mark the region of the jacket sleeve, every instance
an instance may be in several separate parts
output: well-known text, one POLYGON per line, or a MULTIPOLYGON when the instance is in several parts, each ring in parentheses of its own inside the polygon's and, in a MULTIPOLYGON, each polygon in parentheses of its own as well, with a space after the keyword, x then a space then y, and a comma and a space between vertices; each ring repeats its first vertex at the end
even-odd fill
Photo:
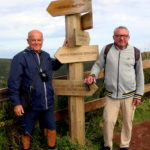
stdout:
POLYGON ((11 64, 10 72, 8 80, 8 87, 10 100, 13 102, 14 106, 19 105, 21 104, 20 97, 20 88, 22 79, 23 71, 23 66, 21 62, 20 63, 21 58, 20 58, 16 56, 15 56, 12 61, 11 64))
POLYGON ((51 57, 52 63, 52 67, 53 71, 55 71, 61 67, 62 65, 62 64, 59 60, 52 58, 51 57))
POLYGON ((141 98, 144 93, 144 75, 143 71, 142 58, 140 53, 140 57, 139 60, 138 60, 135 68, 136 80, 136 91, 134 97, 134 98, 142 100, 141 99, 141 98))
POLYGON ((102 68, 104 68, 104 54, 105 46, 100 53, 99 57, 98 58, 92 67, 91 72, 92 75, 93 73, 96 77, 97 78, 99 73, 102 68))

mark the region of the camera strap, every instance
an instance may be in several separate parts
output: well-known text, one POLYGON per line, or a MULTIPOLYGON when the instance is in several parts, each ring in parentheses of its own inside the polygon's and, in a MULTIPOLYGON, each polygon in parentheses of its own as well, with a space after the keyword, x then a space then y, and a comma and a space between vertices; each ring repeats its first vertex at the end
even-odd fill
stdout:
POLYGON ((33 53, 32 54, 33 59, 36 65, 39 72, 42 72, 43 71, 42 66, 43 59, 42 58, 39 53, 36 53, 35 51, 36 58, 35 57, 33 53), (37 58, 37 61, 36 59, 37 58))
POLYGON ((45 66, 43 58, 41 54, 37 53, 32 53, 32 56, 35 63, 37 67, 38 71, 38 73, 36 73, 36 76, 39 75, 42 81, 43 82, 47 82, 48 80, 48 76, 44 69, 46 69, 45 66))

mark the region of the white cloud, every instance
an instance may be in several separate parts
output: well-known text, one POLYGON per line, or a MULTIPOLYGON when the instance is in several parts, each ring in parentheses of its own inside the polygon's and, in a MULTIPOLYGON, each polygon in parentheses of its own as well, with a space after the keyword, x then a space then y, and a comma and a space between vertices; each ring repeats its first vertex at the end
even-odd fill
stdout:
MULTIPOLYGON (((24 1, 18 0, 0 0, 1 3, 0 8, 0 16, 1 20, 0 27, 1 34, 0 35, 0 57, 6 56, 6 52, 11 55, 8 56, 10 57, 18 51, 26 47, 26 38, 28 31, 34 29, 38 29, 42 31, 44 35, 45 39, 43 48, 47 50, 51 49, 50 53, 54 53, 55 49, 60 46, 61 46, 65 35, 65 21, 64 17, 53 17, 49 15, 46 9, 52 0, 28 0, 24 1)), ((108 43, 112 42, 112 38, 113 30, 116 26, 120 25, 124 25, 128 27, 130 31, 131 35, 131 43, 135 44, 138 47, 145 49, 145 47, 149 47, 150 40, 150 33, 149 29, 150 23, 150 12, 149 14, 150 5, 149 0, 93 0, 93 18, 94 28, 87 32, 90 32, 91 44, 97 44, 101 47, 108 43)))

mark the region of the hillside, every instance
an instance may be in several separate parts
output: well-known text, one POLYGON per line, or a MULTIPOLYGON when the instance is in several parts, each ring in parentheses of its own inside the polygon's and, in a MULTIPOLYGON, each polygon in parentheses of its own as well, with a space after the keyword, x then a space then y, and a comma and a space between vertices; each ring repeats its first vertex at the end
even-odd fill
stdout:
MULTIPOLYGON (((11 59, 0 59, 0 77, 4 79, 5 81, 7 80, 10 68, 11 59)), ((68 65, 67 64, 63 65, 58 71, 55 71, 53 75, 54 77, 66 75, 68 71, 67 72, 68 68, 68 65)), ((93 64, 93 62, 85 62, 84 65, 84 71, 89 71, 91 68, 93 64)), ((148 59, 150 58, 150 52, 143 52, 142 54, 142 58, 143 60, 148 59)))
POLYGON ((2 76, 4 79, 5 81, 8 77, 8 75, 10 68, 11 59, 0 59, 0 78, 2 76))

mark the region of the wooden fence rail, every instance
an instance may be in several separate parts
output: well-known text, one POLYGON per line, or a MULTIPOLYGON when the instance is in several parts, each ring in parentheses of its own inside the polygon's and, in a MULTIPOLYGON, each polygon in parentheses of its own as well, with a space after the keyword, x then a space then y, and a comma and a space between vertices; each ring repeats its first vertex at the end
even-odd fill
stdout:
MULTIPOLYGON (((104 97, 102 98, 96 99, 85 103, 85 112, 90 112, 88 111, 94 110, 100 108, 102 108, 103 107, 105 102, 105 98, 104 97)), ((55 117, 56 121, 62 120, 68 118, 68 109, 66 108, 67 109, 63 109, 61 110, 55 111, 55 117)), ((3 102, 9 100, 8 95, 8 89, 6 88, 2 88, 4 89, 0 89, 0 102, 3 102)), ((143 69, 145 69, 150 68, 150 60, 144 60, 143 63, 143 69)), ((145 93, 150 92, 150 82, 149 84, 145 84, 145 89, 144 91, 145 93)), ((101 71, 99 75, 99 79, 100 78, 104 77, 103 71, 101 71)), ((66 79, 67 77, 68 76, 64 76, 60 77, 57 77, 57 79, 66 79)), ((84 73, 85 75, 86 76, 90 73, 88 72, 84 73)))

